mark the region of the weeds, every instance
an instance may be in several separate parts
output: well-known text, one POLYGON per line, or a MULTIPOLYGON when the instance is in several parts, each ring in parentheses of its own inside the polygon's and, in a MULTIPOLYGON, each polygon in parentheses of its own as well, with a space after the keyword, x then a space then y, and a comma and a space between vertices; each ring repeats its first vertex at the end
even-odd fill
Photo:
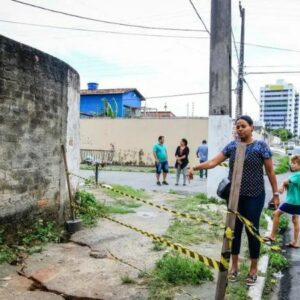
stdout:
POLYGON ((288 229, 289 225, 289 220, 288 216, 284 215, 282 215, 280 216, 279 225, 279 232, 282 233, 283 233, 288 229))
MULTIPOLYGON (((115 185, 112 185, 113 188, 123 193, 125 193, 131 196, 141 198, 147 198, 149 197, 147 193, 144 190, 140 189, 135 189, 129 186, 123 185, 113 184, 115 185)), ((121 199, 125 197, 126 199, 126 196, 124 196, 112 190, 106 189, 103 191, 110 197, 116 199, 121 199)))
POLYGON ((75 196, 75 200, 77 203, 77 211, 84 224, 87 226, 92 226, 96 224, 98 218, 102 215, 111 214, 109 213, 116 214, 125 214, 134 212, 133 208, 140 206, 140 204, 134 201, 130 201, 118 200, 111 204, 106 204, 98 202, 93 194, 85 191, 78 191, 75 196))
POLYGON ((281 254, 279 253, 271 252, 270 255, 269 266, 274 270, 277 272, 286 268, 289 266, 289 263, 288 259, 281 254))
POLYGON ((135 282, 136 281, 127 274, 122 276, 121 277, 122 284, 134 284, 135 282))
POLYGON ((286 156, 279 158, 278 163, 278 164, 275 169, 275 173, 276 175, 281 174, 288 172, 289 168, 289 157, 287 156, 286 156))
POLYGON ((195 261, 189 258, 181 256, 177 253, 169 252, 164 255, 156 264, 155 268, 151 274, 151 277, 149 285, 150 295, 150 299, 172 299, 172 295, 176 286, 191 284, 193 285, 197 285, 205 281, 209 281, 213 280, 213 275, 210 269, 203 264, 195 261))
POLYGON ((0 232, 0 263, 6 262, 12 264, 17 264, 21 259, 23 255, 31 254, 42 251, 44 245, 50 242, 59 243, 64 233, 64 230, 53 222, 47 222, 41 219, 40 219, 35 222, 25 227, 21 230, 17 230, 13 235, 8 233, 2 229, 0 232))
POLYGON ((165 248, 167 247, 162 244, 158 242, 154 241, 153 244, 152 250, 155 251, 161 251, 167 249, 165 248))
POLYGON ((187 221, 175 220, 169 227, 166 233, 166 237, 171 239, 172 241, 188 245, 191 244, 197 244, 201 242, 208 241, 213 241, 220 237, 220 233, 223 233, 222 229, 215 227, 210 227, 210 228, 205 225, 199 224, 199 222, 193 221, 187 221))
POLYGON ((207 195, 203 193, 199 193, 192 196, 189 196, 185 198, 177 200, 174 205, 174 208, 183 212, 197 212, 201 211, 201 206, 205 204, 216 204, 218 205, 225 204, 225 202, 214 197, 207 197, 207 195))
POLYGON ((268 222, 264 213, 261 215, 260 222, 260 228, 265 229, 263 230, 267 230, 268 226, 268 222))
POLYGON ((226 299, 229 300, 245 300, 250 299, 247 294, 248 294, 248 290, 246 284, 245 285, 246 278, 248 274, 248 267, 244 261, 243 263, 241 263, 239 272, 238 277, 238 281, 234 283, 229 282, 228 287, 226 291, 226 299))

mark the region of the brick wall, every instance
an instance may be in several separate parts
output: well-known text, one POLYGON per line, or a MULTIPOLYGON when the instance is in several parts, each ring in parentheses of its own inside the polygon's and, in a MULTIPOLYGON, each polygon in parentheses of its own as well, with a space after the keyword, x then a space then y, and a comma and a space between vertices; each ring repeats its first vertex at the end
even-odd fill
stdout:
MULTIPOLYGON (((38 213, 50 213, 56 218, 63 219, 65 208, 64 202, 67 198, 65 177, 60 148, 61 144, 65 144, 68 151, 68 159, 71 163, 71 170, 77 173, 79 162, 79 76, 76 71, 63 62, 47 54, 12 40, 0 35, 0 224, 15 221, 21 218, 32 218, 38 213), (72 117, 68 116, 72 112, 72 117)), ((72 180, 74 190, 78 182, 72 180)))

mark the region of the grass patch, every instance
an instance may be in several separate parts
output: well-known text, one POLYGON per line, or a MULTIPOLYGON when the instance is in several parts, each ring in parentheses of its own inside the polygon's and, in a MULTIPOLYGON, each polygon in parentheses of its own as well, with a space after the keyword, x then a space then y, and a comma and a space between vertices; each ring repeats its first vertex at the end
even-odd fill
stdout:
POLYGON ((206 194, 202 193, 198 193, 192 196, 187 196, 186 198, 180 199, 179 199, 175 202, 173 202, 174 206, 174 208, 183 212, 197 212, 201 211, 201 206, 205 204, 215 204, 220 205, 225 204, 225 201, 217 199, 218 198, 212 197, 208 197, 206 194))
POLYGON ((152 250, 155 251, 161 251, 166 249, 166 246, 158 242, 154 241, 153 244, 152 250))
POLYGON ((64 234, 64 230, 54 222, 48 222, 40 219, 35 222, 26 226, 19 230, 13 233, 9 233, 3 229, 0 232, 0 264, 6 262, 12 264, 18 264, 26 254, 31 254, 41 252, 43 248, 47 243, 52 242, 56 243, 60 242, 64 234))
POLYGON ((289 262, 287 258, 282 255, 282 254, 274 252, 271 252, 270 254, 269 267, 276 271, 277 272, 286 268, 289 266, 289 262))
POLYGON ((170 252, 164 255, 156 264, 155 268, 151 274, 151 278, 149 283, 150 299, 172 299, 173 294, 177 286, 190 284, 192 285, 196 285, 200 284, 205 281, 209 281, 213 280, 213 275, 210 269, 203 264, 186 257, 180 255, 176 253, 170 252))
POLYGON ((97 219, 102 215, 111 214, 123 214, 132 213, 136 212, 132 209, 140 206, 140 204, 136 202, 131 200, 129 201, 125 201, 121 199, 117 200, 110 204, 106 204, 98 202, 93 194, 85 191, 78 191, 75 196, 75 200, 78 206, 76 210, 78 217, 82 219, 84 225, 89 226, 93 226, 97 223, 97 219))
MULTIPOLYGON (((135 189, 129 186, 123 185, 114 184, 110 186, 114 187, 113 188, 123 193, 125 193, 131 196, 141 198, 149 198, 149 196, 144 190, 140 189, 135 189)), ((106 189, 104 190, 105 194, 114 199, 119 199, 128 198, 112 190, 106 189)))
POLYGON ((245 262, 241 263, 240 268, 238 275, 238 281, 234 283, 229 282, 226 292, 226 296, 225 299, 230 300, 245 300, 250 299, 248 296, 248 289, 245 283, 246 278, 248 274, 248 267, 245 262))
POLYGON ((289 219, 287 215, 282 215, 280 216, 279 225, 279 231, 280 233, 284 233, 288 228, 289 224, 289 219))
POLYGON ((169 227, 165 235, 168 238, 175 242, 187 245, 194 244, 199 244, 200 242, 215 241, 216 239, 220 239, 221 234, 223 233, 223 229, 213 226, 209 227, 203 224, 199 224, 199 222, 182 220, 175 220, 169 227))
POLYGON ((265 229, 263 230, 267 230, 268 226, 268 222, 266 218, 266 216, 264 213, 261 215, 260 222, 260 228, 265 229))
POLYGON ((285 156, 278 159, 278 164, 275 169, 275 173, 276 175, 285 173, 289 171, 289 157, 287 156, 285 156))
POLYGON ((135 282, 136 281, 127 274, 123 276, 121 276, 122 285, 123 284, 134 284, 135 282))
POLYGON ((270 298, 269 296, 277 283, 277 278, 276 280, 273 276, 274 273, 281 271, 289 266, 290 264, 287 258, 282 255, 282 254, 278 253, 270 252, 270 257, 269 264, 266 276, 265 286, 264 287, 262 299, 264 300, 268 300, 270 298))

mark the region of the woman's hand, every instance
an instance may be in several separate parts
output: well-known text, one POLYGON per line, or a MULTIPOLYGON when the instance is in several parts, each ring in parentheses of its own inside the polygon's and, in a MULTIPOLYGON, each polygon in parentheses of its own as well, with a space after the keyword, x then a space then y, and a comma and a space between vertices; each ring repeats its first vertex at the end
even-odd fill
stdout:
POLYGON ((188 175, 187 175, 189 180, 192 180, 194 175, 194 172, 192 167, 189 167, 188 170, 188 175))

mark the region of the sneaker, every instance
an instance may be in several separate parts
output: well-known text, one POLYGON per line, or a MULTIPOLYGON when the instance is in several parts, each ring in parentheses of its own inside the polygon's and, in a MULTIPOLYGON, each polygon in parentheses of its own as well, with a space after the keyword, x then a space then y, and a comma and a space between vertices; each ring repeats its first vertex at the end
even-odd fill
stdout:
POLYGON ((161 186, 161 182, 159 181, 157 181, 157 185, 160 186, 161 186))
POLYGON ((180 184, 176 183, 175 182, 175 186, 178 186, 180 184))
POLYGON ((185 182, 183 185, 184 186, 186 186, 185 182))
POLYGON ((228 275, 228 281, 232 282, 236 282, 237 281, 237 277, 238 273, 236 272, 230 272, 228 275))
POLYGON ((167 185, 169 184, 165 181, 163 181, 162 183, 163 185, 167 185))
POLYGON ((246 284, 247 286, 251 286, 255 285, 255 284, 257 280, 257 275, 255 274, 252 275, 250 274, 249 273, 246 279, 246 284))

